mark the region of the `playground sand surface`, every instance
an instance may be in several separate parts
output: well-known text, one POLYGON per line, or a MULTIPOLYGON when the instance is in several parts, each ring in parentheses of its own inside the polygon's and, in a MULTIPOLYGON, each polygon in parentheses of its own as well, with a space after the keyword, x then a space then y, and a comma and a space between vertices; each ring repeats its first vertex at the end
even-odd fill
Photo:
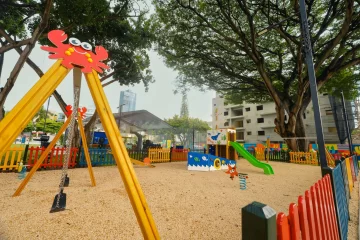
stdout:
MULTIPOLYGON (((297 197, 306 190, 321 177, 319 167, 284 163, 270 162, 276 175, 268 176, 263 174, 261 170, 252 166, 246 160, 238 160, 238 172, 249 174, 248 189, 244 191, 240 190, 238 177, 233 181, 223 171, 209 172, 187 171, 186 162, 156 164, 155 168, 134 167, 162 239, 241 239, 241 208, 255 200, 269 205, 278 212, 282 211, 287 213, 289 204, 297 201, 297 197)), ((70 186, 66 188, 67 198, 67 211, 49 214, 54 197, 57 192, 61 174, 61 170, 45 171, 38 171, 19 197, 11 198, 19 183, 16 173, 0 173, 1 188, 0 193, 0 239, 142 239, 142 235, 116 166, 93 168, 97 183, 97 187, 91 187, 87 168, 69 170, 70 186)), ((358 186, 357 183, 352 196, 350 210, 352 219, 349 226, 349 239, 357 239, 358 209, 358 186)))

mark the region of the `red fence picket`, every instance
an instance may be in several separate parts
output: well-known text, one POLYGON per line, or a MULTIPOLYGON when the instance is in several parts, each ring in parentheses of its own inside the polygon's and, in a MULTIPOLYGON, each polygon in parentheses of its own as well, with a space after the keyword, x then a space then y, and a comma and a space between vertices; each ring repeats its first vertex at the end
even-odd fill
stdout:
MULTIPOLYGON (((55 147, 53 148, 52 148, 47 157, 40 166, 42 168, 62 168, 63 164, 63 158, 65 154, 66 148, 62 147, 55 147)), ((26 165, 27 164, 29 169, 35 165, 37 161, 40 157, 43 151, 45 151, 45 147, 30 147, 29 149, 29 153, 26 165)), ((71 148, 70 154, 70 158, 68 163, 68 167, 72 168, 75 167, 76 163, 76 158, 78 150, 78 148, 71 148)))
POLYGON ((333 195, 330 180, 330 176, 328 174, 311 187, 310 190, 305 191, 305 197, 301 196, 298 197, 298 205, 291 203, 289 207, 289 216, 283 213, 279 213, 277 216, 277 239, 282 240, 293 240, 326 239, 332 239, 336 240, 339 239, 339 235, 333 195))
POLYGON ((172 149, 171 156, 171 161, 187 161, 187 158, 189 150, 187 149, 172 149))

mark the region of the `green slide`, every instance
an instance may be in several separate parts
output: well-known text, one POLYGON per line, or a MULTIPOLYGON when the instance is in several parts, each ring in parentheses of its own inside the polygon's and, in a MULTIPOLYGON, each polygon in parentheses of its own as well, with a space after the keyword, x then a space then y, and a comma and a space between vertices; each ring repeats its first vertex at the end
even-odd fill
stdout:
POLYGON ((230 145, 247 160, 255 167, 257 167, 263 169, 264 173, 268 175, 273 174, 275 173, 270 165, 259 161, 242 146, 238 143, 234 142, 230 142, 230 145))

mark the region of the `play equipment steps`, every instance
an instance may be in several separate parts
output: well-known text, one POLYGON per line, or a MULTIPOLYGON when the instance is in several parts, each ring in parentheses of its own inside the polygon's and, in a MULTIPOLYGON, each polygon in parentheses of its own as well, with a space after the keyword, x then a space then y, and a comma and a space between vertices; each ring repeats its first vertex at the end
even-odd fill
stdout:
POLYGON ((248 160, 250 164, 251 164, 255 167, 263 169, 264 173, 268 175, 274 174, 274 172, 272 168, 269 164, 263 163, 261 162, 257 159, 251 154, 242 146, 239 143, 233 142, 230 141, 230 145, 240 154, 247 160, 248 160))

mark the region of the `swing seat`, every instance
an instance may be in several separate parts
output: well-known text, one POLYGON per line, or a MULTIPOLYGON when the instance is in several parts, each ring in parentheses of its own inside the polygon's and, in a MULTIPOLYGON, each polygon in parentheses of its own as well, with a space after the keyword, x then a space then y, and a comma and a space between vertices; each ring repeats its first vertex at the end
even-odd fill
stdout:
POLYGON ((56 195, 54 199, 53 204, 51 208, 50 213, 58 212, 60 211, 64 211, 66 208, 66 193, 63 193, 63 189, 61 189, 60 193, 56 195), (59 204, 57 208, 56 204, 57 206, 57 202, 58 196, 60 194, 59 204))

